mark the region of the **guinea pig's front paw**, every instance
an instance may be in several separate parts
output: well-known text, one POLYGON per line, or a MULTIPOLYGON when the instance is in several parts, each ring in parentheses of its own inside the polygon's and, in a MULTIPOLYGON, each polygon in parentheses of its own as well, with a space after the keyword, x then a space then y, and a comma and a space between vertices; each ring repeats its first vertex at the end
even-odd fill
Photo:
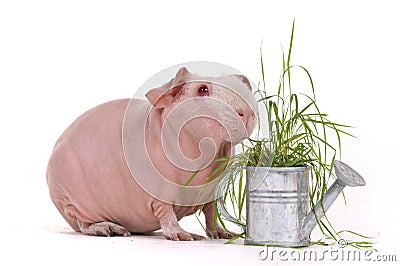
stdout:
POLYGON ((207 231, 207 235, 211 237, 213 239, 231 239, 233 236, 234 235, 230 233, 224 229, 218 224, 217 225, 216 223, 214 228, 208 228, 207 231))
POLYGON ((165 238, 175 241, 188 241, 201 240, 205 240, 205 237, 195 234, 186 232, 180 228, 175 228, 168 230, 164 230, 163 235, 164 233, 165 238))

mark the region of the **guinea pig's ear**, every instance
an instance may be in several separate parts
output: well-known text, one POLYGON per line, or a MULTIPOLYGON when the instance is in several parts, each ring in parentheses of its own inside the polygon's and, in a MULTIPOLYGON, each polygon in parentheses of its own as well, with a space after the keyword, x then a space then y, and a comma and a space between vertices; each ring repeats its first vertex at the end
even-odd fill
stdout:
POLYGON ((252 91, 252 87, 249 80, 248 79, 248 78, 243 75, 235 74, 233 75, 238 78, 240 81, 246 85, 247 85, 248 89, 251 91, 252 91))
POLYGON ((172 104, 175 96, 180 90, 185 82, 191 74, 185 67, 182 67, 170 81, 160 87, 149 90, 146 94, 147 98, 152 105, 157 108, 163 108, 168 106, 172 104))

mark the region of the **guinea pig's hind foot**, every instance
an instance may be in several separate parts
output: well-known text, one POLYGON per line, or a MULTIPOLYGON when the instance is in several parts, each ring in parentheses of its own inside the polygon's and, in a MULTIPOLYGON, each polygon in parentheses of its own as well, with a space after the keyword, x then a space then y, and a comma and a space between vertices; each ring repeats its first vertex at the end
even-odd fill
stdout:
POLYGON ((130 232, 128 230, 121 226, 111 222, 102 222, 89 224, 89 223, 82 222, 78 220, 78 225, 80 230, 83 234, 95 236, 105 236, 109 237, 112 235, 130 236, 130 232))

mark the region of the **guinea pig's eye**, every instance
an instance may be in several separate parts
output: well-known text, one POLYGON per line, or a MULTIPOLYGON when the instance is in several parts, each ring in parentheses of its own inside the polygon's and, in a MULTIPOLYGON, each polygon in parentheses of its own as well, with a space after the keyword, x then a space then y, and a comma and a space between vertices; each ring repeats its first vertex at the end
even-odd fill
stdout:
POLYGON ((199 87, 198 92, 199 96, 208 96, 209 94, 209 90, 207 86, 205 85, 203 85, 199 87))

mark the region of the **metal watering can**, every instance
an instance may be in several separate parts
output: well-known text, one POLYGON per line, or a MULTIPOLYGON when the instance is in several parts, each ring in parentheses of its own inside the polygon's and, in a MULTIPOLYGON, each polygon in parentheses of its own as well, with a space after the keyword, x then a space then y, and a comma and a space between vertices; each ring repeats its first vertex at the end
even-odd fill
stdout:
MULTIPOLYGON (((309 176, 309 169, 305 167, 246 167, 246 225, 229 214, 225 207, 223 197, 217 198, 217 207, 220 214, 228 220, 237 224, 242 227, 245 233, 245 244, 268 245, 276 245, 288 247, 298 247, 310 245, 310 233, 317 224, 317 219, 320 220, 328 209, 346 186, 354 187, 359 186, 364 186, 365 182, 361 175, 344 163, 339 161, 335 161, 334 165, 337 178, 328 190, 323 198, 322 202, 318 202, 313 211, 309 211, 309 196, 308 192, 309 176)), ((222 178, 218 189, 224 189, 229 181, 229 173, 222 178)))

